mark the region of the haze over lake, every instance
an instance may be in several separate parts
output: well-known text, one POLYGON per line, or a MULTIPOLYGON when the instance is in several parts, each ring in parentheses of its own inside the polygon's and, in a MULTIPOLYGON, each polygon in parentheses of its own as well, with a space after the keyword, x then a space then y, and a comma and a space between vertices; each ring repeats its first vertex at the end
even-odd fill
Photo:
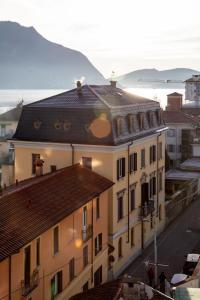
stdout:
MULTIPOLYGON (((64 90, 55 90, 51 89, 53 90, 0 90, 0 113, 2 113, 16 106, 16 104, 22 100, 23 99, 24 100, 24 104, 28 104, 32 102, 40 100, 50 96, 64 92, 64 90)), ((169 94, 173 92, 178 92, 183 94, 183 96, 185 92, 184 89, 161 89, 141 88, 130 88, 125 90, 129 91, 128 92, 155 100, 160 102, 162 108, 165 108, 167 101, 167 94, 169 94)))

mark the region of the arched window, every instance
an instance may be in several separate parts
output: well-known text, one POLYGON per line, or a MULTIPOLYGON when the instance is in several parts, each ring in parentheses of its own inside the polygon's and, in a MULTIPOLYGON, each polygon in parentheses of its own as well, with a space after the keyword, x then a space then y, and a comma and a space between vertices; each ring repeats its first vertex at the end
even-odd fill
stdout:
POLYGON ((122 237, 120 237, 118 241, 118 258, 121 258, 122 256, 122 237))

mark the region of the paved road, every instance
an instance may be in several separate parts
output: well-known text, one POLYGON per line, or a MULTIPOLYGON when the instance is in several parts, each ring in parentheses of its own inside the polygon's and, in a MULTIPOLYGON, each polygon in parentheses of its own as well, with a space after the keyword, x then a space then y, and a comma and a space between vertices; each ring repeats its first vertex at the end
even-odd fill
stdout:
MULTIPOLYGON (((184 263, 184 255, 188 253, 192 253, 194 249, 199 249, 200 254, 200 242, 200 198, 191 204, 174 222, 169 225, 167 229, 159 236, 158 241, 158 263, 167 264, 170 266, 168 267, 158 267, 158 275, 164 270, 169 280, 174 273, 182 272, 182 267, 184 263)), ((152 243, 148 248, 144 250, 143 254, 137 259, 126 269, 124 273, 128 273, 145 281, 147 281, 147 277, 144 266, 144 261, 154 261, 153 247, 152 243)))

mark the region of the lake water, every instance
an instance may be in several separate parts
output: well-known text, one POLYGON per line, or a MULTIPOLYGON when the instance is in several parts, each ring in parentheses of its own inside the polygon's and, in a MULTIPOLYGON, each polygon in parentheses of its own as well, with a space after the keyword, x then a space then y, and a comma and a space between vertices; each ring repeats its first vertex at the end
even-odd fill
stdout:
MULTIPOLYGON (((40 100, 53 95, 60 93, 61 93, 65 90, 56 90, 50 89, 52 90, 0 90, 0 113, 4 112, 16 106, 16 104, 22 100, 23 99, 24 100, 24 104, 27 104, 35 101, 40 100)), ((149 98, 160 102, 160 105, 164 108, 165 108, 167 101, 167 94, 169 94, 173 92, 178 92, 184 94, 184 89, 160 89, 140 88, 130 88, 125 90, 131 93, 149 98)))

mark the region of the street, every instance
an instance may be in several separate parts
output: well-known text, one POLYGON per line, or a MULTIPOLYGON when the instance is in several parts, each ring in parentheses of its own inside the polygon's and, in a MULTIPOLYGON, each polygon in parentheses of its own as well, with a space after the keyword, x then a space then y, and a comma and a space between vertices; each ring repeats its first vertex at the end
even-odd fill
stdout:
MULTIPOLYGON (((158 263, 168 265, 168 267, 158 267, 158 277, 162 270, 164 271, 169 281, 174 273, 181 273, 184 262, 184 256, 188 253, 192 253, 194 249, 200 253, 199 243, 200 237, 200 198, 191 204, 174 222, 172 222, 158 238, 158 263)), ((130 274, 147 282, 147 274, 146 274, 144 262, 147 261, 154 262, 154 253, 153 242, 149 247, 144 250, 142 255, 135 260, 123 273, 130 274)))

